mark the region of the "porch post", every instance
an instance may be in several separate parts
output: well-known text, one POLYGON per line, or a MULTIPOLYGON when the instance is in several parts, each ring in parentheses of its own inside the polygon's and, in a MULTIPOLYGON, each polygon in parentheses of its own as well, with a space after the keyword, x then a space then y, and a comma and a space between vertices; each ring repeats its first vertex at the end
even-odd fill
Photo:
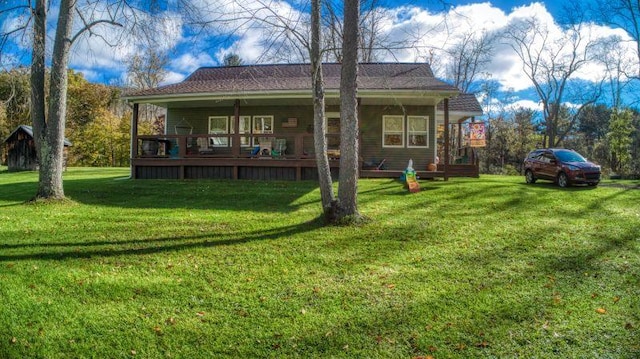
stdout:
POLYGON ((463 154, 461 153, 462 145, 462 120, 458 120, 457 139, 455 152, 455 156, 462 156, 463 154))
POLYGON ((239 123, 240 125, 239 116, 240 100, 236 99, 234 103, 234 132, 232 136, 232 155, 235 157, 239 157, 241 144, 240 141, 240 130, 239 123))
POLYGON ((137 140, 138 132, 139 108, 139 104, 134 102, 133 108, 130 133, 131 137, 130 150, 130 178, 134 179, 136 178, 135 174, 135 170, 134 161, 137 156, 138 148, 137 149, 138 143, 138 138, 137 140))
POLYGON ((447 181, 449 180, 449 99, 448 97, 444 99, 444 180, 447 181))

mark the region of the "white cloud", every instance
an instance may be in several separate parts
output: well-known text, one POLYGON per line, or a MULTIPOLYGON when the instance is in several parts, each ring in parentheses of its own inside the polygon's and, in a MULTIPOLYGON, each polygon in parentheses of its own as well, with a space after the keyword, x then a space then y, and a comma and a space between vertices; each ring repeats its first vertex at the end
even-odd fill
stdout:
POLYGON ((186 74, 173 71, 169 71, 165 76, 165 78, 160 85, 164 85, 176 83, 180 82, 185 79, 185 75, 186 74))
MULTIPOLYGON (((170 63, 165 83, 177 82, 199 67, 221 64, 225 55, 231 52, 238 54, 245 63, 300 61, 300 55, 291 49, 284 49, 283 27, 291 27, 301 34, 308 33, 308 8, 305 1, 297 0, 191 0, 180 4, 189 4, 199 12, 193 14, 198 20, 211 23, 200 32, 186 28, 183 18, 178 16, 178 1, 170 0, 162 18, 149 19, 143 13, 135 13, 140 25, 147 24, 146 33, 154 35, 156 49, 178 53, 170 63)), ((505 11, 487 2, 447 8, 445 12, 431 10, 415 5, 405 5, 392 8, 380 8, 379 34, 397 47, 392 51, 379 51, 376 61, 431 61, 435 72, 441 77, 445 75, 448 62, 447 50, 462 37, 472 33, 502 33, 507 27, 535 16, 542 27, 548 29, 550 40, 557 41, 567 34, 567 28, 558 25, 542 3, 534 3, 505 11)), ((74 44, 70 65, 89 79, 105 81, 109 72, 116 78, 124 78, 127 59, 140 50, 140 42, 131 35, 130 28, 98 26, 93 36, 86 36, 74 44), (119 46, 109 46, 104 39, 119 46)), ((496 44, 486 71, 505 89, 522 90, 532 87, 531 81, 523 71, 523 64, 510 46, 503 41, 496 44)), ((586 23, 581 26, 581 35, 586 39, 605 39, 615 36, 629 40, 616 56, 629 66, 637 66, 635 45, 622 30, 586 23)), ((592 81, 602 78, 604 66, 592 62, 576 73, 576 78, 592 81)), ((106 16, 104 2, 92 2, 95 6, 95 16, 106 16)), ((3 28, 24 20, 16 16, 2 22, 3 28)), ((49 15, 56 14, 57 8, 53 7, 49 15)))
POLYGON ((530 100, 524 99, 522 99, 509 104, 505 106, 505 110, 510 111, 515 111, 522 108, 523 109, 529 109, 534 110, 540 112, 543 110, 542 103, 530 100))
POLYGON ((170 62, 169 67, 177 73, 187 74, 193 72, 198 68, 204 66, 212 66, 214 63, 214 61, 209 54, 203 53, 198 54, 194 55, 190 53, 185 53, 170 62))
POLYGON ((99 72, 95 70, 89 69, 77 69, 76 71, 82 74, 84 78, 91 82, 95 82, 103 80, 102 79, 99 72))

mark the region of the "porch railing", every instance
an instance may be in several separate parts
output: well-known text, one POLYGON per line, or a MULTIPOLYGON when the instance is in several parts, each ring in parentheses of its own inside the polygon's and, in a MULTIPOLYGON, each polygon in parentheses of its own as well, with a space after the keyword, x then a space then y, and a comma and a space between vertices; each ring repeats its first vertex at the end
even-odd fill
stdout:
POLYGON ((275 134, 201 134, 179 135, 140 135, 136 137, 136 148, 134 152, 137 158, 206 158, 210 157, 229 158, 251 158, 255 157, 266 158, 293 159, 313 159, 315 154, 312 134, 275 134))

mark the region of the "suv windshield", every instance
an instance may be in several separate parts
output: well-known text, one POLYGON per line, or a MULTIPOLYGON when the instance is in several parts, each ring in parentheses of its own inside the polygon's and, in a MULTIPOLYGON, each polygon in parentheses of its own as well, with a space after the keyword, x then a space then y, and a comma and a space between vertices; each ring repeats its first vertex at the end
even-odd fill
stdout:
POLYGON ((579 154, 573 151, 556 151, 554 154, 560 161, 565 162, 586 162, 586 159, 584 158, 579 154))

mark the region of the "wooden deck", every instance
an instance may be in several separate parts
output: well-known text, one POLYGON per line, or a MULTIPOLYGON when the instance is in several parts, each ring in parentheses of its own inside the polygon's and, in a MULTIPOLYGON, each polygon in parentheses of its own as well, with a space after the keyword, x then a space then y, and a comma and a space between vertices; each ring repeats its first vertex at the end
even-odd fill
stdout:
MULTIPOLYGON (((132 160, 133 177, 137 179, 235 179, 262 180, 290 180, 294 181, 307 180, 318 180, 315 159, 289 159, 255 158, 162 158, 136 158, 132 160)), ((457 177, 478 177, 478 171, 477 166, 469 165, 451 165, 447 172, 442 165, 436 171, 417 171, 417 176, 422 179, 457 177)), ((399 170, 360 170, 360 178, 399 178, 404 171, 399 170)), ((333 177, 337 180, 339 160, 331 160, 330 165, 333 177)))
MULTIPOLYGON (((139 179, 238 179, 261 180, 318 180, 316 162, 312 159, 278 159, 257 157, 257 158, 139 158, 132 160, 134 178, 139 179)), ((337 176, 338 161, 330 161, 332 173, 337 176)))
MULTIPOLYGON (((318 180, 316 161, 312 154, 312 148, 307 147, 305 140, 310 135, 300 135, 291 140, 293 151, 289 154, 281 156, 263 156, 251 154, 251 148, 245 147, 207 148, 204 152, 195 145, 188 145, 188 143, 195 143, 199 137, 214 137, 218 135, 191 135, 185 136, 172 135, 160 137, 154 136, 138 136, 135 142, 139 147, 134 151, 131 163, 133 179, 221 179, 274 180, 290 180, 294 181, 307 180, 318 180), (145 149, 145 142, 152 142, 154 150, 145 149)), ((436 171, 418 171, 417 176, 424 179, 433 178, 464 177, 478 177, 478 165, 456 164, 445 167, 440 164, 436 171)), ((360 170, 360 178, 399 178, 402 174, 403 170, 360 170)), ((331 177, 338 178, 339 158, 330 158, 331 177)), ((229 139, 241 143, 238 135, 229 139)))

